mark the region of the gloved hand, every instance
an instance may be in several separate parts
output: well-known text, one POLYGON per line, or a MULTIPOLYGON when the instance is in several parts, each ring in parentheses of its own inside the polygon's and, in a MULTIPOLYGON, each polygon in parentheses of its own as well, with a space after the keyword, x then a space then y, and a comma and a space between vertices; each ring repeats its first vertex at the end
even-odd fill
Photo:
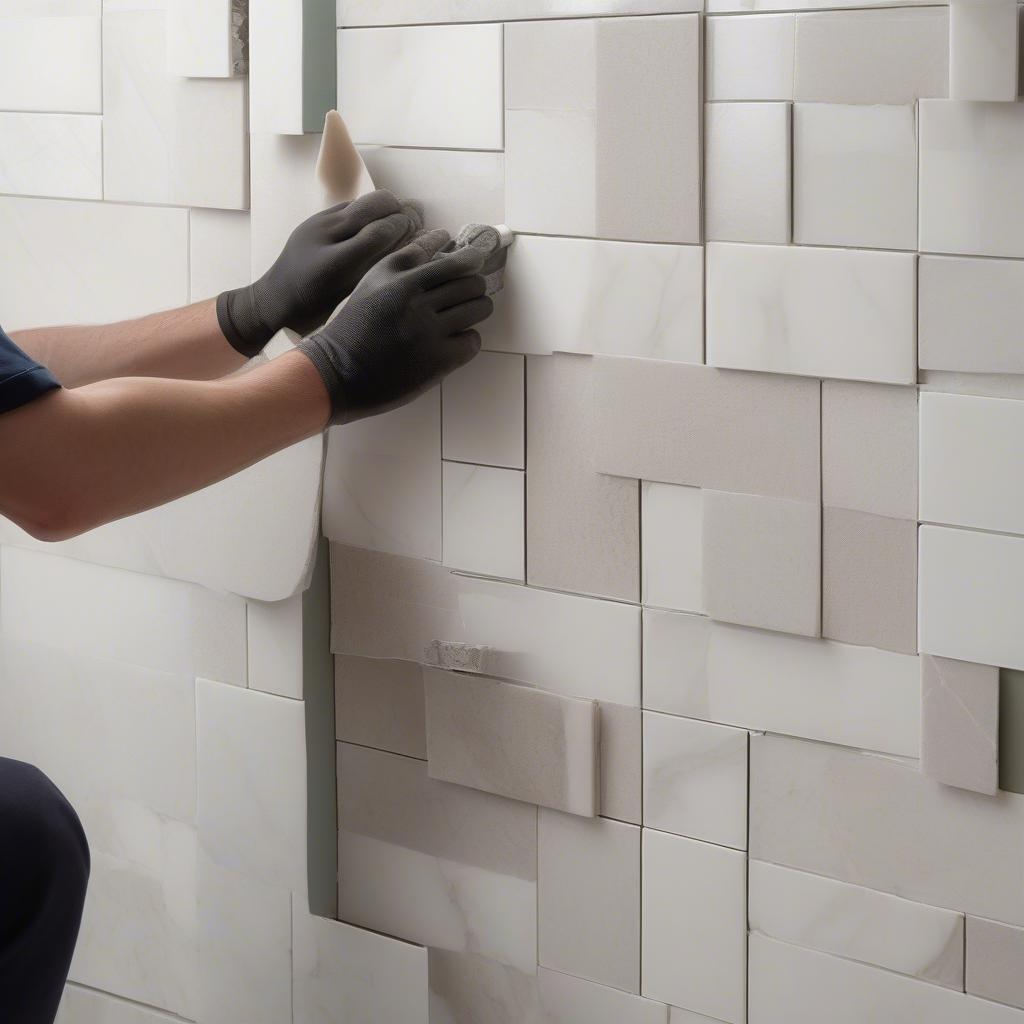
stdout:
POLYGON ((492 314, 493 301, 485 295, 485 280, 479 273, 488 254, 472 245, 432 259, 450 240, 446 231, 429 231, 372 267, 335 319, 298 345, 319 371, 333 403, 331 423, 341 423, 393 409, 411 400, 472 359, 480 349, 480 336, 472 327, 492 314))
POLYGON ((321 325, 377 261, 397 248, 422 228, 422 211, 418 204, 404 203, 388 190, 377 190, 349 203, 342 203, 309 218, 294 230, 277 261, 260 279, 248 286, 222 293, 217 300, 218 322, 226 338, 242 355, 255 356, 284 326, 304 334, 321 325))

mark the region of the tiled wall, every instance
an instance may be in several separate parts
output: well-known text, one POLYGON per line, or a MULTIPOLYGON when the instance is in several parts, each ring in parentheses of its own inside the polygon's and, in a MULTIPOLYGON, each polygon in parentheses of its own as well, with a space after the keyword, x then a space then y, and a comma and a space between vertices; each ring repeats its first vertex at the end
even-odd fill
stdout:
POLYGON ((206 297, 263 271, 296 221, 320 207, 315 127, 336 98, 375 182, 424 201, 432 225, 506 221, 518 235, 478 360, 408 407, 301 445, 213 489, 45 551, 5 523, 0 532, 0 752, 40 763, 80 808, 94 852, 93 888, 60 1024, 707 1024, 1024 1024, 1024 523, 1019 464, 1023 449, 1024 109, 1018 102, 1018 10, 1013 0, 959 0, 842 10, 837 3, 654 0, 338 0, 254 0, 9 0, 0 15, 0 320, 6 327, 123 317, 206 297))

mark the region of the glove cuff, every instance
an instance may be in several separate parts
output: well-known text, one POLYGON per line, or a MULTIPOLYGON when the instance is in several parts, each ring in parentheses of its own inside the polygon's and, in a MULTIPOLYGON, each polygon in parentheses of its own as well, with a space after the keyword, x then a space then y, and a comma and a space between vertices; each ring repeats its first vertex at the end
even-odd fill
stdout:
POLYGON ((322 379, 331 401, 331 417, 328 425, 333 425, 348 421, 350 417, 350 411, 344 397, 341 368, 335 364, 329 348, 321 342, 318 331, 305 339, 295 347, 310 360, 322 379))
POLYGON ((275 332, 265 326, 257 312, 254 290, 252 286, 222 292, 217 298, 216 307, 219 326, 226 339, 242 355, 251 358, 258 354, 272 338, 275 332))

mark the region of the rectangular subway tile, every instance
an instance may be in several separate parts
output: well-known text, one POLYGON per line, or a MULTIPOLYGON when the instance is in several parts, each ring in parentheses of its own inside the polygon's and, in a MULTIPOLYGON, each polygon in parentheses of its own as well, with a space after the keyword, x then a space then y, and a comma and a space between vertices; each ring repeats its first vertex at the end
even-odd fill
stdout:
POLYGON ((916 256, 909 253, 715 243, 708 245, 707 363, 718 367, 906 384, 916 382, 916 256))
POLYGON ((376 144, 431 148, 497 150, 503 147, 502 110, 502 25, 464 25, 378 28, 357 31, 341 30, 338 34, 338 107, 343 113, 354 141, 358 144, 376 144))
POLYGON ((748 735, 746 731, 701 721, 645 711, 643 716, 644 790, 643 823, 647 827, 742 850, 747 846, 747 757, 748 735))
POLYGON ((1024 929, 968 915, 966 923, 967 950, 966 971, 966 992, 997 1002, 1024 1009, 1024 986, 1019 967, 1024 957, 1024 929))
POLYGON ((420 666, 412 662, 393 661, 337 655, 334 660, 336 679, 336 735, 339 740, 426 760, 427 755, 423 674, 420 666))
POLYGON ((726 373, 710 367, 660 364, 647 360, 600 358, 595 361, 595 469, 614 475, 808 501, 820 500, 820 382, 760 374, 726 373))
POLYGON ((814 637, 821 634, 821 508, 815 503, 707 490, 703 492, 704 525, 702 550, 704 610, 716 620, 814 637))
POLYGON ((1018 10, 1015 0, 950 0, 950 47, 949 98, 955 100, 1015 102, 1018 95, 1018 10))
POLYGON ((762 15, 754 17, 705 17, 705 100, 712 101, 793 100, 795 15, 787 13, 762 15))
POLYGON ((862 887, 752 859, 749 868, 750 932, 889 970, 960 992, 964 988, 964 915, 910 901, 862 887))
POLYGON ((336 653, 421 661, 425 649, 435 638, 490 647, 487 670, 497 676, 530 684, 568 696, 578 696, 638 706, 640 691, 640 609, 634 606, 535 589, 504 582, 458 576, 435 564, 332 545, 333 617, 332 647, 336 653))
POLYGON ((542 966, 636 994, 640 985, 640 891, 641 829, 633 825, 602 819, 589 821, 542 809, 539 820, 538 843, 538 894, 539 962, 542 966))
POLYGON ((999 669, 994 667, 924 655, 922 659, 922 728, 921 769, 926 775, 948 785, 994 795, 999 789, 999 669))
POLYGON ((645 605, 697 612, 703 611, 702 565, 703 505, 701 488, 643 481, 641 490, 642 544, 642 600, 645 605))
POLYGON ((91 115, 0 113, 0 192, 10 194, 78 199, 101 199, 103 194, 102 153, 102 122, 100 117, 91 115))
POLYGON ((713 622, 703 617, 644 609, 644 707, 698 719, 912 757, 919 755, 920 717, 920 660, 913 656, 713 622))
POLYGON ((424 668, 428 773, 431 777, 530 803, 591 817, 599 812, 598 770, 598 708, 596 702, 563 697, 535 689, 484 677, 424 668))
POLYGON ((917 764, 843 748, 770 735, 751 737, 750 856, 877 889, 910 899, 981 916, 998 917, 1012 923, 1024 924, 1024 895, 1019 884, 1019 863, 1024 850, 1024 797, 1003 792, 994 797, 946 787, 919 772, 917 764), (831 807, 831 815, 807 814, 807 807, 831 807))

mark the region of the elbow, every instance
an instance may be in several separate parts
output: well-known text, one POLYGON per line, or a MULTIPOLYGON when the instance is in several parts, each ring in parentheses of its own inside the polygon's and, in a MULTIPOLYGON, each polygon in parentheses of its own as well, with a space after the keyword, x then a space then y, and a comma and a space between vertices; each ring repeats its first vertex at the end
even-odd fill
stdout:
POLYGON ((83 515, 69 502, 51 502, 10 517, 14 523, 36 540, 46 543, 55 543, 68 540, 85 532, 90 528, 83 515))

